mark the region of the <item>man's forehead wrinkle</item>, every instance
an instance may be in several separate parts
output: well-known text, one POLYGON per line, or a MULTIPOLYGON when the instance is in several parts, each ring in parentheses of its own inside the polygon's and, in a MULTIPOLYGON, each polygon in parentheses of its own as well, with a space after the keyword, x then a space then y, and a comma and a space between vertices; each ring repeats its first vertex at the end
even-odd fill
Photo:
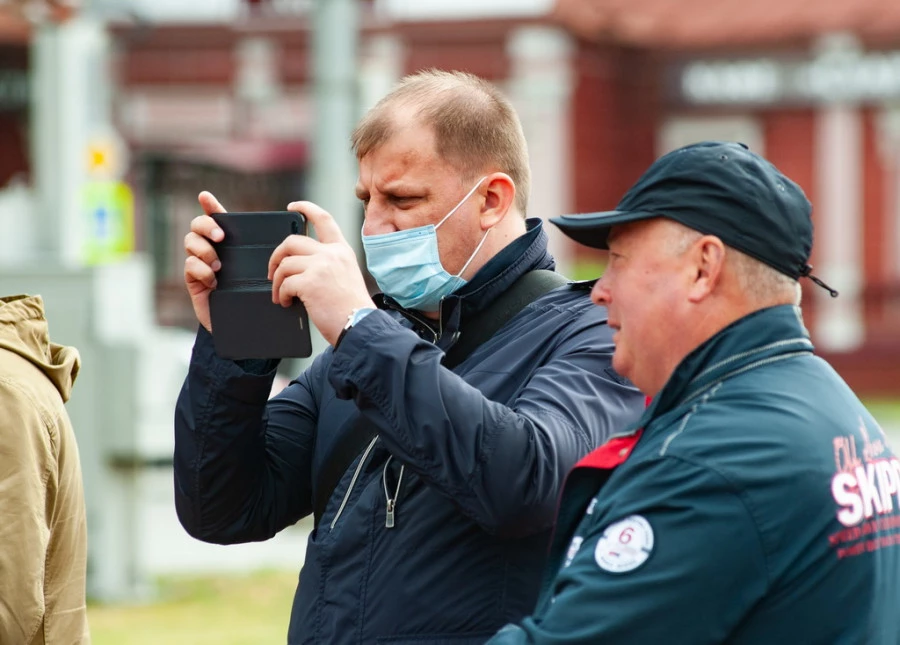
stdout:
POLYGON ((408 176, 411 171, 424 166, 426 161, 420 151, 414 148, 407 148, 394 153, 379 169, 371 168, 370 183, 374 183, 379 188, 388 188, 409 183, 412 178, 408 176))
POLYGON ((395 164, 391 164, 398 170, 404 172, 410 168, 420 164, 422 161, 420 152, 415 148, 408 148, 402 151, 395 157, 395 164))

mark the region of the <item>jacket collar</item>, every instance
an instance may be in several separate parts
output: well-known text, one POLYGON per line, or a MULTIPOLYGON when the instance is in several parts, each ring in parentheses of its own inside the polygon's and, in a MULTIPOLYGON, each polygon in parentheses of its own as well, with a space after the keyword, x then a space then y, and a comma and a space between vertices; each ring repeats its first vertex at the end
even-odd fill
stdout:
POLYGON ((761 361, 784 355, 798 353, 813 353, 814 347, 803 323, 800 308, 792 305, 780 305, 756 311, 730 324, 695 349, 682 360, 660 392, 655 397, 639 422, 639 427, 646 427, 650 420, 691 401, 722 381, 739 372, 745 371, 761 361))
POLYGON ((582 459, 575 467, 609 470, 623 463, 629 456, 652 420, 694 399, 728 377, 774 357, 797 353, 811 353, 815 350, 802 320, 799 307, 783 305, 757 311, 734 322, 703 343, 682 360, 656 398, 647 400, 648 405, 640 419, 628 429, 618 434, 582 459))
POLYGON ((627 460, 641 436, 642 430, 638 429, 629 433, 615 436, 604 444, 587 455, 576 464, 575 468, 613 469, 627 460))
POLYGON ((537 218, 526 219, 526 232, 509 244, 491 259, 457 292, 444 298, 444 309, 452 308, 455 300, 463 303, 466 315, 481 310, 500 295, 522 275, 528 271, 536 269, 555 269, 555 262, 548 250, 548 239, 541 220, 537 218))

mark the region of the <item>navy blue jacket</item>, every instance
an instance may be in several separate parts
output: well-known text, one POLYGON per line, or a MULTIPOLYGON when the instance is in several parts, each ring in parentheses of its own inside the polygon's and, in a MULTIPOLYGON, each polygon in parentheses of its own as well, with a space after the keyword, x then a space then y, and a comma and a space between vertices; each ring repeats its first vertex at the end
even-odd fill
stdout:
POLYGON ((605 310, 592 304, 584 285, 560 286, 526 307, 451 372, 441 365, 443 343, 466 330, 467 319, 499 295, 527 270, 554 267, 540 223, 530 220, 529 231, 490 261, 468 285, 442 303, 442 333, 436 344, 419 336, 406 318, 393 311, 376 310, 348 331, 336 350, 327 350, 277 397, 267 402, 274 371, 258 374, 216 356, 209 335, 201 329, 175 415, 175 496, 179 519, 190 535, 205 541, 227 544, 267 539, 312 512, 316 478, 324 457, 360 414, 377 429, 378 436, 345 472, 310 539, 292 610, 289 643, 481 643, 504 624, 528 614, 536 600, 562 479, 579 458, 640 415, 644 397, 611 369, 612 343, 605 310), (388 527, 388 499, 393 506, 393 527, 388 527))
POLYGON ((545 585, 535 615, 500 632, 490 644, 593 645, 631 643, 769 645, 897 645, 900 641, 900 464, 876 422, 831 367, 815 355, 796 307, 782 306, 759 311, 728 327, 685 358, 635 427, 586 457, 567 479, 545 585))

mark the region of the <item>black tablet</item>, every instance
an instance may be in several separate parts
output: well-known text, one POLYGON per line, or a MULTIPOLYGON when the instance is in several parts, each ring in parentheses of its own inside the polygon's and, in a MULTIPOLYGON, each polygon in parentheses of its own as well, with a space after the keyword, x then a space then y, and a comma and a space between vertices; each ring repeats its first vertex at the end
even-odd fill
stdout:
POLYGON ((287 308, 272 302, 272 283, 267 277, 269 260, 275 248, 288 236, 294 234, 307 235, 306 219, 300 213, 285 211, 280 212, 254 212, 220 213, 211 215, 224 232, 224 240, 213 244, 221 264, 217 277, 217 288, 210 293, 210 314, 215 351, 220 357, 234 359, 266 359, 308 357, 312 350, 307 312, 298 298, 287 308))

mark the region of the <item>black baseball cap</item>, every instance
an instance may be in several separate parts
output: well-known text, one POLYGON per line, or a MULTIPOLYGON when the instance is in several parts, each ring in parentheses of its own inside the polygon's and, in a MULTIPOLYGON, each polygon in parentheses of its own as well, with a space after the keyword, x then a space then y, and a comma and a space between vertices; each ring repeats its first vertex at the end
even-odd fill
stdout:
MULTIPOLYGON (((606 249, 608 236, 612 226, 655 217, 666 217, 704 234, 716 235, 725 244, 745 253, 795 279, 809 275, 812 268, 808 263, 813 244, 812 207, 802 189, 778 170, 775 166, 740 143, 707 141, 686 146, 664 155, 654 162, 629 190, 613 211, 561 216, 551 219, 567 236, 590 247, 606 249)), ((815 278, 811 278, 836 296, 835 292, 815 278)))

